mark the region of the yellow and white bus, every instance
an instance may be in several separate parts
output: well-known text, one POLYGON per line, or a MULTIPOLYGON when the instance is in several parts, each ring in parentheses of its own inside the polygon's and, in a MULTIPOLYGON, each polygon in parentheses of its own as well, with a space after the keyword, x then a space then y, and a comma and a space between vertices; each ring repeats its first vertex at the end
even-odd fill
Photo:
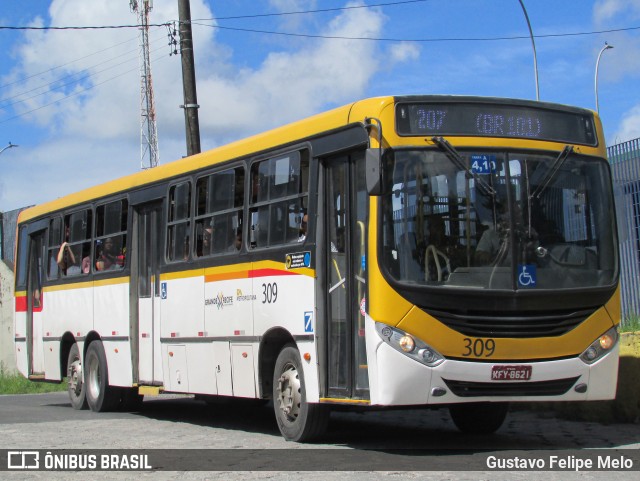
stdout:
POLYGON ((367 99, 197 155, 119 179, 25 210, 19 217, 16 265, 15 348, 19 370, 30 379, 61 382, 66 376, 72 406, 100 411, 137 407, 143 395, 166 392, 272 400, 279 427, 286 440, 306 441, 323 433, 332 406, 383 407, 418 406, 449 407, 454 423, 463 431, 494 432, 503 423, 509 402, 602 400, 614 398, 617 383, 619 306, 617 240, 611 179, 600 121, 593 111, 553 104, 511 99, 447 96, 406 96, 367 99))

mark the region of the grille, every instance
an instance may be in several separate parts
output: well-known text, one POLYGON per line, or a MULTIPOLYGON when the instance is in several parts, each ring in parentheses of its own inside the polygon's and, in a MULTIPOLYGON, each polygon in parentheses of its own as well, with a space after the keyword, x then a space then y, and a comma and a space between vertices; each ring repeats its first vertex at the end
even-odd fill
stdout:
POLYGON ((452 329, 465 335, 476 337, 511 338, 553 337, 562 335, 576 327, 594 312, 594 309, 566 312, 542 313, 538 312, 518 315, 511 315, 499 312, 483 313, 454 313, 429 309, 428 313, 452 329))
POLYGON ((531 382, 473 382, 459 381, 443 379, 451 391, 456 395, 460 397, 504 396, 557 396, 565 394, 575 383, 580 377, 576 377, 549 381, 531 382))

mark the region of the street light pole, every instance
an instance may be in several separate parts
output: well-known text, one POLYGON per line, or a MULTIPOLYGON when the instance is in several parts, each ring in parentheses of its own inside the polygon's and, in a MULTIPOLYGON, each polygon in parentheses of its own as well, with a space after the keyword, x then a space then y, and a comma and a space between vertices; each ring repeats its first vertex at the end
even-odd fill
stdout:
POLYGON ((13 144, 10 141, 9 144, 5 147, 0 150, 0 154, 2 154, 5 150, 16 147, 19 147, 19 145, 13 144))
POLYGON ((600 59, 605 50, 615 48, 606 42, 600 51, 598 55, 596 64, 594 85, 596 105, 596 110, 599 114, 598 90, 598 72, 600 59))
POLYGON ((532 44, 533 51, 534 65, 535 85, 536 89, 536 100, 539 101, 539 87, 538 76, 537 57, 535 44, 534 37, 531 25, 529 19, 523 0, 519 0, 521 6, 528 26, 529 31, 532 44))

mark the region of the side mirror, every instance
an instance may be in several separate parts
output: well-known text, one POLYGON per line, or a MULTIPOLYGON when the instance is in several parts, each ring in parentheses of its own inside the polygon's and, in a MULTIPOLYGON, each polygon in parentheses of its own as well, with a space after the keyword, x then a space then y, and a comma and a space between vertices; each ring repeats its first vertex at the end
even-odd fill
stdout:
POLYGON ((377 148, 369 148, 366 152, 365 163, 366 181, 366 185, 369 195, 378 196, 382 194, 382 168, 381 149, 377 148))

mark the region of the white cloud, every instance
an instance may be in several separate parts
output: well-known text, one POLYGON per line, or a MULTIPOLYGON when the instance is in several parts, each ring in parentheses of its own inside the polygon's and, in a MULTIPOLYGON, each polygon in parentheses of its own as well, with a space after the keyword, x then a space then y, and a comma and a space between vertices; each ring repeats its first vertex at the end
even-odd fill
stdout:
POLYGON ((627 17, 629 20, 640 17, 640 3, 636 0, 599 0, 594 4, 593 14, 594 20, 596 24, 602 24, 615 18, 623 15, 627 17))
MULTIPOLYGON (((24 145, 11 172, 13 183, 0 185, 0 211, 41 202, 136 171, 140 165, 140 86, 137 30, 55 31, 30 31, 15 51, 16 67, 6 79, 23 79, 12 87, 12 95, 23 94, 14 108, 18 113, 27 113, 20 119, 31 129, 35 124, 50 137, 37 145, 24 145), (77 83, 71 82, 79 77, 87 77, 77 83)), ((316 113, 321 110, 361 98, 384 60, 384 69, 392 68, 394 63, 415 59, 419 54, 417 47, 406 42, 380 48, 377 43, 335 38, 296 39, 247 66, 242 50, 235 52, 217 39, 218 31, 213 28, 194 26, 194 45, 202 143, 204 149, 316 113)), ((165 29, 152 29, 150 35, 161 164, 184 155, 184 114, 178 106, 183 103, 180 56, 169 56, 165 29)), ((87 2, 83 0, 53 0, 48 10, 52 25, 114 25, 135 23, 136 18, 125 2, 87 2)), ((380 37, 386 18, 379 9, 361 8, 335 12, 329 22, 317 28, 324 37, 380 37)), ((173 0, 155 0, 151 23, 157 23, 177 18, 177 3, 173 0)), ((210 19, 214 16, 206 0, 190 0, 193 19, 210 19)), ((274 0, 281 11, 315 8, 315 1, 274 0)), ((44 25, 43 18, 34 18, 32 24, 44 25)))
MULTIPOLYGON (((214 136, 217 131, 225 137, 233 132, 255 132, 313 114, 328 104, 335 105, 357 99, 364 94, 368 82, 380 67, 375 44, 361 41, 331 38, 324 38, 304 43, 295 51, 271 52, 256 69, 245 69, 234 77, 213 76, 199 81, 198 94, 206 93, 206 99, 215 99, 215 104, 205 110, 204 106, 205 100, 201 100, 201 125, 214 136)), ((374 37, 380 34, 384 18, 382 14, 370 9, 357 9, 340 12, 322 31, 324 37, 374 37)), ((400 60, 407 58, 405 54, 400 60)))
POLYGON ((389 53, 391 59, 395 62, 403 62, 411 60, 415 60, 419 58, 420 54, 420 49, 418 45, 414 43, 408 42, 400 42, 391 46, 389 53))
POLYGON ((635 139, 640 138, 640 105, 636 105, 624 114, 622 120, 618 129, 612 137, 613 143, 620 143, 635 139))

